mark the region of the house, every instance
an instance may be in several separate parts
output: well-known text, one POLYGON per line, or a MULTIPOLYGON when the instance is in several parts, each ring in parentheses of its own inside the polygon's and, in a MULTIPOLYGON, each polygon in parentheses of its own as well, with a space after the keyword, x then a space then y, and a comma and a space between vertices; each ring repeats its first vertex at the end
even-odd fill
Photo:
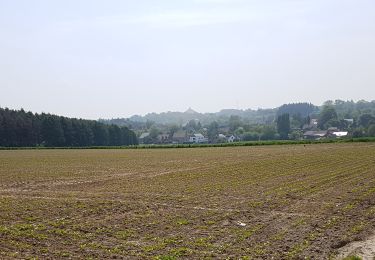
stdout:
POLYGON ((336 127, 331 127, 329 128, 328 129, 328 136, 330 137, 337 138, 344 137, 348 135, 348 132, 346 131, 341 131, 336 127))
POLYGON ((311 139, 309 140, 313 139, 317 140, 327 137, 328 133, 328 131, 308 131, 303 134, 303 135, 305 139, 311 139))
POLYGON ((354 119, 350 118, 352 119, 345 119, 343 120, 349 123, 349 124, 353 124, 354 123, 354 119))
POLYGON ((338 132, 333 132, 331 133, 332 137, 341 138, 339 137, 344 137, 348 135, 348 132, 346 131, 336 131, 338 132))
POLYGON ((232 135, 228 137, 227 140, 230 144, 231 143, 235 141, 236 141, 237 138, 233 135, 232 135))
POLYGON ((336 127, 329 127, 328 130, 329 133, 337 132, 340 130, 336 127))
POLYGON ((180 131, 175 132, 172 137, 172 142, 175 143, 184 143, 188 141, 187 138, 187 132, 182 130, 178 130, 180 131))
POLYGON ((159 134, 157 137, 159 143, 168 143, 169 141, 169 135, 167 134, 159 134))
POLYGON ((223 134, 219 134, 217 138, 217 141, 223 143, 223 142, 227 142, 227 137, 223 134))
POLYGON ((191 137, 190 135, 189 142, 194 143, 206 143, 208 142, 208 138, 204 137, 202 134, 198 133, 199 134, 193 134, 191 137))

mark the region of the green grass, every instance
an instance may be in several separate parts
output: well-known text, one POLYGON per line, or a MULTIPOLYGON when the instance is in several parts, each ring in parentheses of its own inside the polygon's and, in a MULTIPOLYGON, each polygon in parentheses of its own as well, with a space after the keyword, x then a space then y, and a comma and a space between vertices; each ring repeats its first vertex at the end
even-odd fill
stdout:
POLYGON ((346 257, 343 259, 341 260, 362 260, 362 258, 357 256, 349 256, 347 257, 346 257))
POLYGON ((253 146, 280 145, 303 144, 313 144, 336 143, 341 143, 364 142, 375 142, 375 137, 362 137, 360 138, 344 138, 334 139, 312 140, 276 140, 254 141, 248 141, 228 143, 202 144, 156 144, 144 145, 118 146, 98 146, 76 147, 11 147, 0 147, 0 150, 38 150, 69 149, 154 149, 187 148, 196 148, 219 147, 230 147, 253 146))

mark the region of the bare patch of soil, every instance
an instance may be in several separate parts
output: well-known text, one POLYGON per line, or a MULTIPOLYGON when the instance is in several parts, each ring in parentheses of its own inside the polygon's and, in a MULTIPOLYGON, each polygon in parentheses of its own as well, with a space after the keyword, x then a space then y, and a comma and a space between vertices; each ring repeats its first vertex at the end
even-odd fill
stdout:
POLYGON ((360 257, 364 260, 374 260, 375 258, 375 235, 372 235, 365 240, 363 241, 357 241, 350 243, 339 249, 339 253, 337 259, 342 259, 349 256, 356 256, 360 257))

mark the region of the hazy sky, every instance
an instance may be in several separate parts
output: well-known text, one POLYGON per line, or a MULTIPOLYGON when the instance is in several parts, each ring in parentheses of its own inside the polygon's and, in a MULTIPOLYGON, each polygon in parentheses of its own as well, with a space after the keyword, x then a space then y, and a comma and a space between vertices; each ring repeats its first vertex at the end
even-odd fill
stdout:
POLYGON ((123 117, 150 112, 175 111, 184 111, 190 106, 199 112, 212 112, 225 108, 243 108, 274 107, 288 102, 307 101, 319 104, 328 99, 375 99, 375 0, 159 0, 63 0, 59 1, 43 0, 0 0, 0 106, 70 116, 96 119, 101 118, 123 117))

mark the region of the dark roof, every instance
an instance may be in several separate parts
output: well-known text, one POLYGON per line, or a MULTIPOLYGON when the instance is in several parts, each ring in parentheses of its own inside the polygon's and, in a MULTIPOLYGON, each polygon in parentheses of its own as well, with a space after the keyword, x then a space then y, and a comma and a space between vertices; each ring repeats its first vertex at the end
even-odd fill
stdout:
POLYGON ((308 136, 321 137, 327 135, 327 131, 308 131, 304 133, 304 136, 308 136))

